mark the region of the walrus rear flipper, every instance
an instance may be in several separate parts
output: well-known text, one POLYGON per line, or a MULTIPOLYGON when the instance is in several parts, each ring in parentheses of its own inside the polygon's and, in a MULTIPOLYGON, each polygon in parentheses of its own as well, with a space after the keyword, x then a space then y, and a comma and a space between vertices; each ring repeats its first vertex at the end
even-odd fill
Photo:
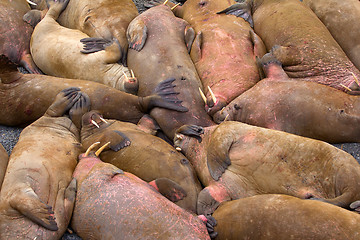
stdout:
POLYGON ((202 33, 200 30, 196 35, 196 36, 193 42, 192 46, 190 50, 190 55, 194 63, 196 63, 201 60, 202 54, 202 49, 201 51, 202 43, 202 33))
POLYGON ((48 229, 53 231, 57 231, 58 227, 54 217, 54 212, 52 211, 52 207, 42 202, 32 188, 29 187, 24 189, 20 189, 16 192, 13 195, 9 202, 10 206, 34 222, 48 229))
POLYGON ((218 12, 217 13, 217 14, 221 14, 224 13, 227 15, 234 15, 242 18, 249 23, 252 28, 253 28, 253 21, 251 13, 251 7, 249 3, 244 2, 242 3, 237 3, 229 7, 222 11, 218 12))
POLYGON ((154 94, 150 96, 142 98, 139 97, 140 104, 142 108, 142 112, 148 112, 155 107, 159 107, 171 110, 173 110, 181 112, 187 112, 188 110, 189 109, 181 105, 182 101, 180 100, 175 96, 179 94, 179 92, 174 92, 174 87, 177 86, 172 84, 175 80, 175 78, 170 78, 165 80, 158 84, 154 91, 154 94))
POLYGON ((160 178, 148 183, 151 185, 155 187, 158 191, 158 192, 171 201, 174 202, 181 200, 187 196, 187 194, 185 190, 179 185, 175 182, 167 178, 160 178))
POLYGON ((128 41, 129 45, 129 48, 139 51, 142 49, 145 44, 147 37, 147 28, 144 22, 138 17, 133 20, 130 23, 127 30, 126 34, 128 41))
POLYGON ((83 50, 80 51, 81 53, 88 54, 97 52, 105 49, 106 46, 110 45, 111 41, 108 40, 103 38, 84 38, 79 41, 84 44, 83 50))

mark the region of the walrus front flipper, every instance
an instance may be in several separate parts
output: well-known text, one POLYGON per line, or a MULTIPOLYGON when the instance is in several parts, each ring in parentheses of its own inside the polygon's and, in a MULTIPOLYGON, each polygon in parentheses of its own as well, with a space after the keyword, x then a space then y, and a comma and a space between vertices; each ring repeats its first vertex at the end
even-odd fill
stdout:
POLYGON ((207 228, 209 235, 211 239, 215 239, 219 233, 215 232, 214 228, 217 224, 217 222, 215 218, 210 215, 198 215, 198 218, 202 220, 205 224, 207 228))
POLYGON ((33 9, 29 11, 23 16, 23 20, 29 24, 34 28, 40 22, 43 17, 43 15, 42 11, 34 9, 33 9))
POLYGON ((216 182, 222 175, 225 171, 230 164, 231 166, 231 161, 229 157, 229 151, 234 141, 232 135, 225 135, 221 133, 217 134, 217 131, 215 130, 212 136, 207 149, 207 164, 210 174, 216 182))
POLYGON ((17 69, 17 65, 12 62, 4 55, 0 55, 0 83, 4 84, 8 84, 13 82, 21 78, 22 76, 22 75, 17 69))
POLYGON ((217 14, 221 14, 224 13, 227 15, 234 15, 242 18, 249 23, 252 28, 253 28, 253 21, 251 13, 251 7, 249 3, 243 2, 241 3, 236 3, 222 11, 218 12, 217 13, 217 14))
POLYGON ((191 48, 190 55, 194 63, 196 63, 201 60, 202 54, 201 48, 202 46, 202 33, 203 32, 199 31, 196 36, 191 48))
POLYGON ((267 53, 256 63, 260 64, 265 76, 265 77, 277 80, 282 79, 288 79, 288 77, 282 67, 282 63, 271 53, 267 53))
POLYGON ((105 50, 105 47, 111 44, 111 41, 108 40, 103 38, 97 38, 93 37, 95 38, 84 38, 79 41, 84 44, 83 50, 80 51, 81 53, 88 54, 97 52, 103 50, 105 50))
POLYGON ((202 141, 202 139, 200 135, 204 133, 204 129, 200 126, 194 125, 183 125, 183 126, 176 130, 175 139, 174 137, 174 141, 175 143, 176 139, 180 139, 179 138, 178 134, 182 134, 188 136, 196 138, 200 144, 202 141))
POLYGON ((172 202, 176 202, 186 197, 187 195, 186 191, 179 185, 175 182, 167 178, 160 178, 148 183, 151 185, 156 188, 157 191, 172 202))
POLYGON ((69 112, 70 119, 71 119, 78 129, 81 129, 82 117, 85 113, 89 111, 91 107, 91 102, 89 97, 86 93, 82 92, 81 93, 79 98, 71 108, 69 112))
POLYGON ((54 212, 52 211, 52 207, 42 202, 32 188, 28 187, 24 189, 20 189, 16 192, 13 195, 9 202, 10 206, 34 222, 48 229, 53 231, 57 231, 58 227, 54 217, 54 212))
POLYGON ((193 28, 191 26, 187 25, 185 28, 185 41, 188 52, 189 53, 190 53, 192 45, 194 41, 195 37, 195 32, 193 28))
POLYGON ((130 23, 128 27, 126 35, 128 40, 129 46, 129 48, 139 51, 142 49, 145 44, 147 37, 147 28, 144 22, 138 17, 133 20, 130 23))
POLYGON ((213 213, 220 204, 221 202, 231 200, 231 198, 230 198, 225 190, 215 185, 211 185, 201 190, 198 196, 197 207, 197 214, 201 214, 205 215, 205 216, 213 213))
POLYGON ((71 87, 61 91, 56 97, 54 101, 47 110, 45 114, 51 117, 60 117, 64 115, 76 102, 81 96, 80 89, 76 87, 71 87))
POLYGON ((131 142, 129 138, 123 133, 119 131, 115 130, 113 133, 111 137, 110 149, 111 149, 116 152, 128 146, 130 146, 131 142))
POLYGON ((189 109, 181 105, 182 101, 177 98, 177 96, 179 93, 174 91, 174 87, 177 86, 172 84, 175 80, 175 78, 170 78, 165 80, 158 84, 154 91, 154 94, 150 96, 142 98, 140 96, 139 99, 140 105, 142 109, 142 112, 148 112, 155 107, 159 107, 171 110, 173 110, 181 112, 187 112, 188 110, 189 109))
POLYGON ((251 29, 249 32, 251 41, 253 45, 254 56, 260 58, 264 56, 267 52, 265 45, 261 38, 251 29))

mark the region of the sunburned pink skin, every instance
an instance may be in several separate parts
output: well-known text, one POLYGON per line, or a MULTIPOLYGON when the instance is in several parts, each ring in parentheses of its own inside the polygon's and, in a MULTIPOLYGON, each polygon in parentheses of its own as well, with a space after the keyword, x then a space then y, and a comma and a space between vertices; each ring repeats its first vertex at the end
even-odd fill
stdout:
POLYGON ((85 239, 93 238, 98 239, 116 239, 119 235, 126 239, 173 239, 177 238, 182 239, 210 239, 203 221, 177 206, 161 195, 150 185, 132 174, 124 172, 110 164, 101 162, 92 152, 87 158, 80 156, 79 163, 74 173, 74 177, 78 180, 78 188, 76 201, 72 221, 72 226, 79 236, 85 239))

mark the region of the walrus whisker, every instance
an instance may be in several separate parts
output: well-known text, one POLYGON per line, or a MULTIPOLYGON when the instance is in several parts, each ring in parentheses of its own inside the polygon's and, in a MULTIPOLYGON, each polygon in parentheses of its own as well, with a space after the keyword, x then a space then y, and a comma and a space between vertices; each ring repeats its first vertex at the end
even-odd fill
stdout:
POLYGON ((211 86, 208 86, 208 90, 209 90, 211 96, 214 103, 215 104, 217 100, 215 96, 210 87, 211 86))
POLYGON ((98 124, 93 120, 91 120, 91 123, 97 127, 98 128, 100 128, 98 124))
POLYGON ((101 153, 110 143, 111 142, 108 142, 105 144, 95 152, 95 155, 98 157, 101 153))
POLYGON ((200 87, 199 90, 201 96, 205 103, 206 105, 206 97, 200 87))
POLYGON ((174 10, 178 5, 179 7, 180 3, 178 3, 172 7, 171 6, 171 10, 174 10))
POLYGON ((342 84, 339 85, 341 86, 347 90, 350 91, 352 91, 350 88, 342 84))
POLYGON ((182 151, 183 150, 179 147, 174 148, 178 151, 182 151))
POLYGON ((37 4, 29 0, 25 0, 31 5, 37 6, 37 4))
POLYGON ((87 157, 90 152, 96 145, 100 144, 100 142, 96 142, 91 145, 89 147, 86 151, 83 156, 86 157, 87 157))
POLYGON ((107 123, 108 123, 104 118, 100 117, 99 117, 102 122, 107 123))
POLYGON ((169 0, 165 0, 163 4, 164 5, 166 5, 167 4, 169 0))
POLYGON ((352 74, 357 85, 360 87, 360 86, 359 82, 357 78, 353 72, 350 73, 352 74))

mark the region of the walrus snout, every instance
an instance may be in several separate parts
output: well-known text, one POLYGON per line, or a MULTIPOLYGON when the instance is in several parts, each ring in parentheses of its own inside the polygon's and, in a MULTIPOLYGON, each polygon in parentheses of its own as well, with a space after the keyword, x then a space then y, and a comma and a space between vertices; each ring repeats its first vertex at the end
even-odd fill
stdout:
POLYGON ((103 125, 108 123, 102 116, 98 111, 92 110, 92 111, 85 113, 82 118, 82 126, 91 126, 99 128, 103 125))

